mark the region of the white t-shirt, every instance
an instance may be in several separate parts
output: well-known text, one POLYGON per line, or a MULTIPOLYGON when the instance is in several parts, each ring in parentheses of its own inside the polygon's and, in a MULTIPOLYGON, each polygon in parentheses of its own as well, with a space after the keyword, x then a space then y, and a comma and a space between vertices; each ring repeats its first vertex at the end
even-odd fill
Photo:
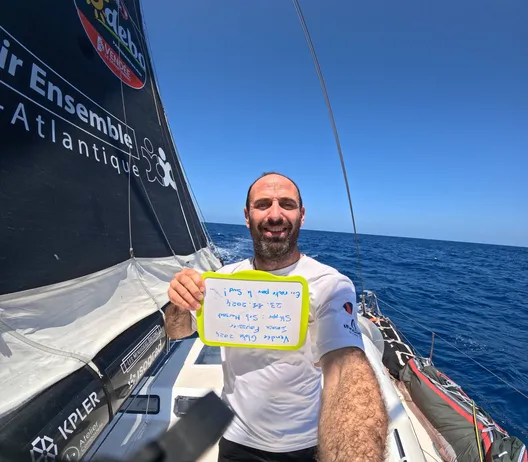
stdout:
MULTIPOLYGON (((357 320, 357 308, 355 288, 351 280, 334 269, 303 255, 298 262, 286 268, 269 273, 282 276, 293 275, 303 276, 308 282, 310 297, 309 327, 305 343, 298 351, 286 351, 244 348, 222 348, 222 363, 224 378, 223 398, 237 415, 223 436, 228 440, 257 449, 274 452, 285 452, 303 449, 317 445, 318 422, 320 405, 322 369, 315 365, 326 352, 349 346, 364 348, 357 320)), ((253 269, 253 259, 248 259, 222 267, 217 273, 229 273, 253 269)))

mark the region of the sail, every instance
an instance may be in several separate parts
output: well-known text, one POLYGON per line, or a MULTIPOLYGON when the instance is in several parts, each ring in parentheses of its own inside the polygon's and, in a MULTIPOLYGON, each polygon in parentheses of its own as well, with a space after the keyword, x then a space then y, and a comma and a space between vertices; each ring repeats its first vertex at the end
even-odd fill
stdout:
POLYGON ((81 456, 107 423, 166 343, 161 309, 167 302, 168 282, 176 271, 184 266, 206 271, 217 269, 221 264, 210 247, 170 133, 153 72, 138 0, 72 0, 65 2, 10 2, 3 7, 0 23, 0 247, 0 453, 35 460, 44 454, 68 455, 72 461, 81 456))

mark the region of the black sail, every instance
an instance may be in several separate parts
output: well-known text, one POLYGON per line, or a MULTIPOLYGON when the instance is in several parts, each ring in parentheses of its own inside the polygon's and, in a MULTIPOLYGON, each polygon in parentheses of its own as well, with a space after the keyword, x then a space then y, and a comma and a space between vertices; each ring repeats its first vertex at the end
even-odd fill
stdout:
POLYGON ((0 339, 0 455, 15 460, 42 460, 42 454, 76 460, 82 457, 164 347, 166 341, 161 310, 167 302, 167 281, 183 266, 206 270, 216 269, 220 263, 210 246, 191 194, 170 133, 152 69, 138 0, 72 0, 61 2, 4 2, 0 19, 0 339))

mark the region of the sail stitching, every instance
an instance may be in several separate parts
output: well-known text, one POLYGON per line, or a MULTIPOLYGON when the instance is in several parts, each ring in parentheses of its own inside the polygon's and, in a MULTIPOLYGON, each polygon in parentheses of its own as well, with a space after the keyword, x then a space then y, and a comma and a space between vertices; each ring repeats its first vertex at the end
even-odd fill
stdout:
POLYGON ((34 348, 53 355, 57 356, 66 357, 77 360, 81 362, 86 365, 90 365, 91 359, 81 355, 71 352, 66 352, 62 350, 46 346, 32 340, 23 335, 18 332, 4 321, 0 318, 0 330, 14 337, 24 343, 34 348))

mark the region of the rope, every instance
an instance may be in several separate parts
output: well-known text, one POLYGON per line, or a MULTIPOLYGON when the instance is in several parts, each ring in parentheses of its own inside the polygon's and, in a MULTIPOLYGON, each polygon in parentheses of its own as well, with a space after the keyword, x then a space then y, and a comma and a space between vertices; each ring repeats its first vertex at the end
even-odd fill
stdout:
MULTIPOLYGON (((129 252, 138 276, 138 280, 145 292, 153 301, 160 312, 164 315, 160 305, 152 293, 145 284, 140 273, 140 267, 142 269, 135 257, 134 253, 132 235, 131 212, 131 180, 134 163, 134 160, 129 147, 128 191, 128 215, 129 237, 129 252)), ((151 209, 169 248, 174 258, 176 258, 175 252, 172 248, 169 240, 157 215, 154 207, 151 201, 146 188, 140 175, 139 179, 151 209)), ((120 75, 120 87, 124 120, 126 127, 126 131, 128 136, 128 127, 124 94, 124 85, 120 75)), ((118 47, 119 59, 121 59, 121 45, 118 40, 118 47)), ((118 26, 119 28, 120 15, 118 15, 118 26)))
MULTIPOLYGON (((528 400, 528 396, 517 388, 509 383, 504 379, 499 376, 487 368, 479 362, 457 347, 453 343, 439 335, 440 334, 436 333, 435 336, 444 341, 463 355, 472 361, 480 367, 499 380, 523 397, 528 400)), ((423 329, 431 333, 434 333, 431 329, 425 326, 409 316, 397 308, 382 300, 378 296, 378 300, 396 311, 423 329)))
POLYGON ((355 240, 358 264, 358 269, 361 291, 363 294, 363 281, 358 238, 355 219, 347 174, 337 129, 333 113, 320 66, 302 11, 297 0, 292 0, 296 9, 298 17, 304 33, 317 73, 328 111, 340 160, 345 182, 349 206, 351 214, 355 240))
MULTIPOLYGON (((152 293, 145 284, 139 271, 140 266, 135 258, 133 246, 132 235, 131 212, 131 183, 132 171, 134 164, 134 160, 129 147, 128 192, 128 215, 129 237, 129 247, 130 257, 134 263, 134 267, 137 273, 139 282, 145 292, 153 301, 160 312, 164 315, 161 307, 152 293)), ((176 256, 173 250, 157 215, 142 179, 140 175, 139 177, 140 181, 151 209, 154 215, 164 237, 174 257, 176 256)), ((120 86, 124 119, 127 134, 128 136, 128 127, 124 94, 124 85, 120 75, 120 86)), ((118 40, 118 45, 119 59, 121 59, 121 45, 118 40)), ((120 15, 118 15, 118 26, 119 28, 120 15)))
MULTIPOLYGON (((160 104, 164 117, 167 128, 167 131, 161 120, 158 108, 158 104, 155 94, 161 95, 158 83, 156 67, 153 57, 148 30, 144 17, 142 6, 140 4, 141 14, 143 19, 142 23, 144 32, 144 37, 147 50, 145 54, 150 56, 150 62, 153 75, 151 81, 152 91, 159 123, 162 134, 168 146, 172 145, 175 151, 170 150, 176 162, 176 167, 180 166, 180 171, 176 168, 175 175, 177 174, 182 184, 187 186, 192 205, 196 211, 200 229, 204 234, 208 243, 212 242, 206 228, 201 221, 202 213, 199 207, 191 187, 190 183, 187 178, 183 165, 180 160, 178 150, 171 130, 166 112, 160 96, 160 104)), ((185 221, 193 247, 195 251, 199 250, 194 241, 193 234, 189 226, 181 197, 177 187, 176 191, 182 212, 183 217, 185 221)), ((196 231, 193 220, 190 221, 194 231, 196 231)), ((213 248, 213 252, 217 249, 213 248)))
POLYGON ((482 452, 481 443, 478 428, 478 422, 476 412, 476 408, 474 400, 472 403, 473 415, 475 432, 477 444, 479 455, 479 460, 480 462, 484 462, 484 460, 482 452))
POLYGON ((504 422, 505 422, 518 432, 528 438, 528 432, 517 424, 515 423, 506 415, 503 412, 490 402, 477 390, 469 383, 466 383, 464 388, 470 391, 472 395, 477 396, 481 402, 485 405, 486 409, 490 409, 493 414, 500 415, 504 422))
MULTIPOLYGON (((139 179, 148 202, 167 245, 175 259, 176 255, 172 247, 165 231, 159 219, 151 200, 142 178, 139 175, 139 179)), ((131 257, 134 257, 133 253, 131 223, 131 183, 132 167, 134 163, 134 158, 130 155, 131 164, 129 170, 128 202, 129 212, 129 233, 131 257)), ((197 250, 187 219, 183 204, 178 190, 176 187, 176 192, 184 220, 194 249, 197 250)), ((167 135, 164 131, 159 115, 155 93, 153 88, 153 97, 162 133, 167 141, 168 145, 170 145, 167 135)), ((120 78, 121 93, 125 124, 127 123, 125 102, 124 95, 124 85, 120 78)), ((149 50, 144 50, 142 42, 140 39, 139 45, 146 56, 152 56, 149 50)), ((143 20, 143 26, 145 29, 145 37, 144 37, 147 48, 149 48, 147 32, 145 24, 143 20)), ((118 42, 119 57, 121 54, 120 44, 118 42)), ((155 77, 151 75, 151 83, 155 81, 155 77)), ((151 61, 153 73, 154 71, 153 62, 151 61)), ((135 27, 139 29, 137 25, 133 22, 135 27)), ((152 295, 147 291, 152 299, 152 295)), ((127 134, 128 132, 128 124, 127 126, 127 134)))
MULTIPOLYGON (((358 265, 358 269, 361 287, 361 293, 364 293, 358 237, 355 220, 348 179, 337 129, 325 83, 314 46, 312 41, 301 9, 298 0, 292 0, 294 5, 308 45, 317 73, 329 115, 340 160, 345 182, 354 231, 358 265)), ((528 400, 528 396, 517 388, 509 383, 504 379, 493 372, 450 342, 441 336, 383 300, 380 301, 393 309, 425 330, 436 336, 447 343, 460 353, 466 357, 520 395, 528 400)), ((478 435, 478 429, 475 410, 475 404, 473 401, 473 409, 480 461, 483 461, 482 451, 478 435)), ((417 349, 413 347, 417 352, 417 349)))
MULTIPOLYGON (((129 147, 129 153, 128 151, 129 159, 128 186, 128 220, 129 242, 129 247, 130 257, 133 258, 134 256, 132 236, 131 211, 131 184, 132 168, 133 158, 129 147)), ((127 136, 128 134, 128 125, 127 121, 126 110, 122 77, 120 72, 120 77, 119 75, 121 96, 122 102, 122 106, 127 136)), ((121 45, 120 41, 117 42, 119 59, 121 62, 121 45)), ((118 15, 118 26, 119 28, 120 15, 118 15)))
MULTIPOLYGON (((475 389, 471 383, 468 382, 463 386, 470 391, 472 395, 476 395, 485 405, 488 408, 492 410, 494 414, 500 415, 502 419, 521 434, 528 438, 528 432, 513 421, 499 409, 485 398, 479 391, 475 389)), ((425 357, 418 349, 405 335, 402 331, 399 332, 402 337, 421 357, 425 357)), ((378 298, 378 300, 395 310, 399 311, 394 307, 388 303, 378 298)), ((429 329, 417 322, 413 321, 425 330, 431 331, 429 329)), ((478 364, 479 363, 469 356, 469 358, 478 364)), ((409 319, 410 318, 400 311, 399 312, 409 319)), ((451 342, 444 339, 449 344, 453 346, 451 342)), ((507 383, 508 387, 515 388, 508 383, 507 383)), ((390 318, 385 315, 388 320, 390 318)))

